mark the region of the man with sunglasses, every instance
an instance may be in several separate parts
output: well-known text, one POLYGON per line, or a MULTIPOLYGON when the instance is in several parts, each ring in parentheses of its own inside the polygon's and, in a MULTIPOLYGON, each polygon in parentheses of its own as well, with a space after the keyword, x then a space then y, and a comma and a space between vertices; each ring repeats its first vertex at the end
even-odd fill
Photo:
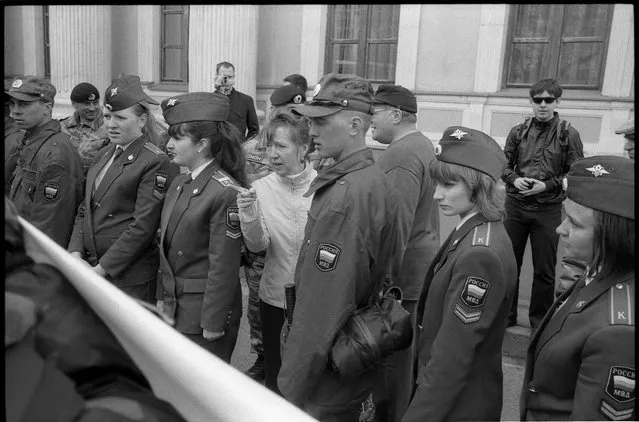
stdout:
MULTIPOLYGON (((577 130, 561 119, 555 109, 559 105, 562 89, 554 79, 542 79, 535 83, 529 91, 534 117, 512 128, 506 140, 504 151, 508 160, 507 168, 502 178, 506 184, 507 193, 505 226, 512 243, 518 267, 518 279, 528 237, 530 237, 534 273, 529 311, 530 326, 535 330, 554 300, 555 270, 558 241, 559 237, 555 230, 561 222, 561 205, 566 196, 562 188, 562 180, 573 162, 583 158, 583 145, 577 130)), ((508 326, 517 325, 518 288, 510 311, 508 326)))

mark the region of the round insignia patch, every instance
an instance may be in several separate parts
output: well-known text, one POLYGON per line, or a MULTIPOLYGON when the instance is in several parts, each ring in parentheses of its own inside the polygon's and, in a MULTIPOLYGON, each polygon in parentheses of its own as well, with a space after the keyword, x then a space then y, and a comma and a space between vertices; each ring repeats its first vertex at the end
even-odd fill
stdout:
POLYGON ((318 83, 315 87, 313 93, 313 97, 315 97, 319 93, 321 89, 321 85, 318 83))
POLYGON ((96 98, 94 93, 91 93, 88 98, 89 102, 90 101, 96 100, 94 99, 96 98))
POLYGON ((300 104, 302 101, 302 96, 298 94, 299 95, 297 95, 293 98, 293 102, 296 104, 300 104))
POLYGON ((474 308, 484 305, 487 294, 491 284, 488 282, 478 277, 469 276, 467 279, 461 294, 462 302, 469 307, 474 308))
POLYGON ((23 85, 23 81, 21 79, 17 79, 13 82, 12 87, 13 88, 19 88, 23 85))
POLYGON ((440 155, 442 151, 442 146, 438 144, 437 146, 436 144, 434 151, 436 156, 440 155))

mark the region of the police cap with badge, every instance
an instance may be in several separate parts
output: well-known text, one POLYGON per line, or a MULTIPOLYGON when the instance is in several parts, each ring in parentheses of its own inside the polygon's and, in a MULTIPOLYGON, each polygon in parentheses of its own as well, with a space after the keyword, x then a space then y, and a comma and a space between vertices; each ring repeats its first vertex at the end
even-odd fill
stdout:
POLYGON ((285 85, 274 90, 274 91, 270 97, 270 101, 273 106, 278 107, 287 104, 301 104, 305 102, 305 93, 300 88, 295 85, 285 85))
POLYGON ((26 101, 31 102, 40 100, 48 103, 52 103, 57 92, 55 87, 48 81, 46 79, 33 76, 26 76, 14 79, 9 89, 5 90, 5 94, 22 101, 26 101))
POLYGON ((563 186, 568 198, 581 205, 595 210, 634 220, 635 213, 634 208, 635 185, 634 180, 634 161, 624 157, 614 156, 592 156, 573 163, 566 177, 563 181, 563 186))
POLYGON ((376 104, 385 104, 413 114, 417 113, 417 103, 415 95, 409 90, 399 85, 380 85, 375 93, 374 102, 376 104))
POLYGON ((71 92, 70 97, 71 101, 78 103, 81 103, 87 101, 92 101, 99 100, 100 96, 99 92, 95 86, 87 82, 82 82, 75 86, 71 92))
POLYGON ((331 115, 343 110, 353 110, 373 115, 373 100, 374 92, 370 83, 365 78, 350 74, 344 74, 330 73, 323 76, 319 83, 315 87, 312 99, 308 104, 296 106, 293 110, 294 113, 313 118, 331 115))
POLYGON ((126 75, 117 79, 106 89, 105 93, 104 104, 107 109, 111 111, 119 111, 132 106, 142 101, 145 101, 150 104, 158 105, 159 103, 146 94, 142 87, 140 79, 137 75, 126 75))
POLYGON ((216 92, 212 93, 204 92, 194 92, 171 97, 162 101, 161 106, 164 118, 167 124, 172 125, 195 121, 226 121, 230 111, 230 103, 227 96, 216 92))
POLYGON ((439 143, 435 148, 435 154, 437 159, 444 162, 465 166, 476 170, 486 174, 496 181, 500 179, 507 165, 507 160, 503 151, 499 145, 492 137, 478 130, 460 126, 451 126, 445 130, 439 143))

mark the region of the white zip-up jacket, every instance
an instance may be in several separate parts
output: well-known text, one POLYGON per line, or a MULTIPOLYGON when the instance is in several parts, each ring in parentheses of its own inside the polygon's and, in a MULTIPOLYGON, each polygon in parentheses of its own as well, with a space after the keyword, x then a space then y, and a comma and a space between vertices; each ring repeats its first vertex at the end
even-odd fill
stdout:
POLYGON ((247 248, 254 252, 266 250, 265 264, 259 287, 259 298, 270 305, 283 308, 285 304, 284 285, 294 282, 294 272, 304 236, 304 231, 313 196, 303 197, 318 172, 307 162, 304 172, 292 177, 283 177, 273 173, 253 182, 252 186, 256 192, 257 199, 252 206, 239 210, 241 228, 247 248))

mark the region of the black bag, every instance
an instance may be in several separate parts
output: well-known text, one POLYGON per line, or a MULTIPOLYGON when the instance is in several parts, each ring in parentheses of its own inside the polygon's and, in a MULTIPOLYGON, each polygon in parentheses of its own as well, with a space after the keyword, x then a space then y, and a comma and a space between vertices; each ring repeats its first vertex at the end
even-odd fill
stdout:
POLYGON ((372 368, 394 352, 405 349, 410 346, 413 336, 413 330, 410 313, 401 305, 402 295, 401 289, 396 286, 391 286, 381 299, 375 300, 367 306, 356 310, 353 315, 349 318, 336 337, 333 343, 329 358, 332 368, 342 377, 356 377, 372 368))

